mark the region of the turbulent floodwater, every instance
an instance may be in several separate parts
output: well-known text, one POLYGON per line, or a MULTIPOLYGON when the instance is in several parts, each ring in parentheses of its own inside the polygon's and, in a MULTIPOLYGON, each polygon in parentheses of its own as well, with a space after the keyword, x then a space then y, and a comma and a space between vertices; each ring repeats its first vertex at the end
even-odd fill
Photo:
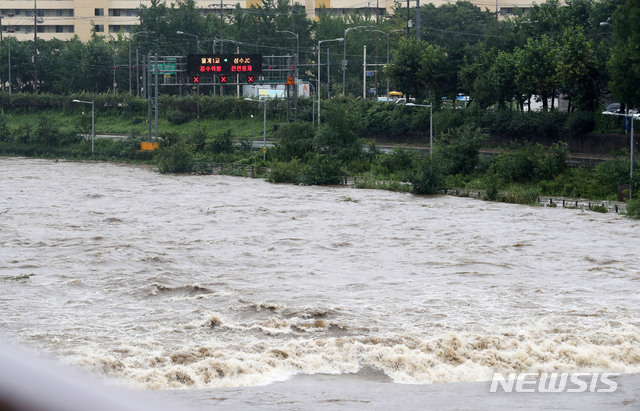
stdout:
POLYGON ((445 196, 432 197, 339 187, 308 187, 270 184, 260 180, 222 176, 166 176, 141 167, 0 157, 0 334, 10 341, 27 345, 103 374, 152 389, 235 387, 267 384, 301 374, 345 374, 371 369, 397 382, 421 384, 440 382, 488 380, 494 371, 607 371, 628 373, 640 371, 640 223, 617 215, 576 210, 512 205, 445 196))

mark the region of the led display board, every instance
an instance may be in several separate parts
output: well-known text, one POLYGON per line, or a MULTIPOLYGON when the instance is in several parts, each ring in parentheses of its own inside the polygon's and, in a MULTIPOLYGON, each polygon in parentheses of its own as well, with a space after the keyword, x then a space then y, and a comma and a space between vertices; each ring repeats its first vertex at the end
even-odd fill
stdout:
POLYGON ((212 74, 228 75, 233 74, 248 74, 246 75, 258 74, 262 72, 262 55, 258 54, 191 54, 187 56, 187 74, 194 76, 212 74))

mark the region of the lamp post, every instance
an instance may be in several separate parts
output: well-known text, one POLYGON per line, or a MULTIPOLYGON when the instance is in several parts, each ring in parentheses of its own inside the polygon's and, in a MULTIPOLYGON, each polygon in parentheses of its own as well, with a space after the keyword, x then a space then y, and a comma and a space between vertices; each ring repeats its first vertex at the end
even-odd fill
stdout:
POLYGON ((426 105, 417 104, 411 103, 406 103, 406 106, 417 107, 426 107, 430 108, 430 160, 434 159, 433 158, 433 125, 432 108, 432 104, 426 105))
POLYGON ((113 44, 113 92, 115 95, 117 86, 116 79, 116 67, 117 69, 116 60, 116 40, 114 36, 110 34, 109 33, 109 37, 111 37, 113 44))
POLYGON ((253 124, 254 118, 253 114, 250 115, 251 121, 251 134, 250 153, 250 158, 252 155, 254 138, 254 129, 253 124))
MULTIPOLYGON (((389 32, 385 32, 380 30, 369 30, 372 32, 377 32, 381 33, 385 35, 387 39, 387 47, 386 62, 386 66, 390 65, 389 64, 390 54, 390 36, 394 33, 404 31, 403 29, 396 29, 398 30, 393 30, 389 32)), ((387 103, 389 100, 389 78, 390 77, 386 76, 386 95, 387 103)))
POLYGON ((317 88, 316 93, 318 97, 318 128, 320 125, 320 101, 321 95, 320 91, 321 73, 321 54, 320 52, 321 44, 325 42, 344 41, 344 38, 334 38, 336 39, 320 40, 318 42, 318 50, 317 48, 318 56, 318 63, 317 84, 317 88))
POLYGON ((294 83, 294 121, 297 121, 297 107, 298 97, 299 61, 299 35, 296 33, 290 31, 280 30, 275 31, 281 33, 286 33, 294 35, 296 38, 296 54, 294 62, 295 66, 294 75, 295 76, 294 83))
POLYGON ((356 30, 360 28, 373 28, 373 26, 358 26, 354 27, 351 27, 347 28, 344 32, 343 50, 342 71, 343 69, 342 87, 342 91, 345 96, 346 94, 345 88, 346 70, 347 65, 346 54, 346 40, 348 32, 352 30, 356 30))
POLYGON ((176 32, 178 35, 182 35, 191 36, 196 38, 196 53, 194 54, 198 54, 199 50, 199 38, 197 35, 186 33, 182 31, 178 31, 176 32))
MULTIPOLYGON (((263 127, 263 161, 267 160, 266 159, 266 106, 267 100, 256 100, 248 98, 245 98, 245 101, 251 101, 261 103, 264 105, 263 127)), ((252 145, 253 143, 253 136, 252 138, 252 145)), ((253 120, 253 115, 252 118, 253 120)), ((252 133, 253 135, 253 130, 252 133)))
MULTIPOLYGON (((197 126, 199 129, 200 125, 200 114, 199 93, 199 82, 196 86, 197 98, 197 126)), ((175 32, 179 35, 183 35, 195 37, 196 39, 196 53, 194 54, 198 54, 199 50, 199 38, 197 35, 186 33, 182 31, 175 32)))
POLYGON ((91 104, 92 114, 92 132, 91 143, 92 141, 91 149, 92 155, 94 154, 94 150, 95 130, 95 116, 94 105, 94 101, 83 101, 76 99, 75 99, 71 102, 76 103, 91 104))
POLYGON ((132 73, 132 50, 131 46, 132 38, 137 35, 142 34, 154 33, 154 31, 139 31, 141 32, 132 33, 129 37, 129 94, 132 94, 132 83, 131 79, 132 73))
POLYGON ((631 119, 630 140, 630 174, 629 195, 629 199, 632 199, 633 181, 634 150, 634 118, 640 118, 640 114, 631 114, 615 113, 606 111, 601 114, 607 115, 611 115, 620 116, 631 119))

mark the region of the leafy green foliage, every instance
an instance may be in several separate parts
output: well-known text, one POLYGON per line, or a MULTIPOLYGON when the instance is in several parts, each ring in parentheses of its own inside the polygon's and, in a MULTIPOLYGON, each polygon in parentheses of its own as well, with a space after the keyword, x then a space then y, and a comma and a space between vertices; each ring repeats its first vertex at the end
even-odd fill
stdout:
POLYGON ((626 215, 631 218, 636 219, 640 219, 640 200, 636 199, 630 199, 632 200, 628 200, 626 208, 626 215))
POLYGON ((442 173, 438 164, 427 157, 420 162, 410 177, 410 181, 412 186, 412 191, 416 194, 437 194, 443 187, 443 179, 442 173))
POLYGON ((271 164, 271 170, 267 177, 267 181, 274 183, 288 183, 297 184, 301 182, 303 168, 303 164, 296 158, 294 158, 288 162, 275 162, 271 164))
POLYGON ((231 129, 224 132, 217 135, 211 139, 207 139, 204 147, 205 151, 214 153, 215 154, 227 153, 231 153, 235 150, 233 138, 231 134, 231 129))
POLYGON ((193 170, 194 158, 191 147, 184 139, 178 139, 177 141, 173 141, 169 144, 163 145, 154 151, 155 155, 154 157, 158 167, 158 171, 162 173, 177 173, 190 172, 193 170))
POLYGON ((280 126, 276 133, 276 157, 283 161, 289 161, 293 159, 304 159, 306 155, 314 150, 315 127, 312 123, 298 121, 280 126))
POLYGON ((344 174, 342 170, 341 162, 335 158, 325 155, 316 155, 309 160, 303 170, 303 174, 301 180, 305 185, 332 185, 341 183, 343 180, 344 174))
POLYGON ((479 160, 479 150, 482 145, 488 141, 488 135, 484 133, 478 128, 474 128, 468 125, 458 128, 449 130, 438 137, 437 154, 442 164, 443 172, 450 175, 461 174, 471 174, 477 167, 479 160))

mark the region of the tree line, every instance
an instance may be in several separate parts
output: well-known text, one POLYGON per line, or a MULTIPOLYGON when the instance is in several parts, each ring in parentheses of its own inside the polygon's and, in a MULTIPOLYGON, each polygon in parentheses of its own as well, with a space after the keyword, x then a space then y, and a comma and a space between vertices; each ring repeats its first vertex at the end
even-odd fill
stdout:
POLYGON ((381 18, 365 11, 336 16, 322 9, 316 20, 307 19, 303 5, 285 0, 267 0, 246 10, 238 6, 222 18, 218 13, 205 14, 190 0, 182 0, 169 4, 159 0, 152 0, 150 5, 140 7, 140 25, 131 33, 119 33, 112 38, 93 33, 90 41, 37 40, 38 85, 34 87, 33 42, 5 38, 0 49, 0 81, 7 92, 9 72, 9 48, 11 55, 11 86, 13 92, 44 92, 57 94, 129 92, 130 66, 136 65, 135 54, 182 55, 198 52, 234 52, 276 55, 299 53, 301 79, 314 80, 316 75, 317 42, 322 39, 345 38, 347 43, 326 43, 333 56, 329 67, 331 78, 342 79, 342 52, 346 59, 344 91, 340 80, 332 82, 332 94, 360 95, 362 90, 363 46, 367 46, 369 63, 380 66, 371 85, 381 95, 385 94, 387 78, 391 87, 417 99, 431 101, 437 106, 444 96, 454 100, 456 95, 465 94, 479 107, 524 107, 533 96, 541 98, 544 110, 553 108, 559 95, 569 100, 569 109, 592 112, 601 108, 604 101, 614 99, 632 108, 640 102, 637 54, 640 0, 569 0, 563 6, 556 0, 535 4, 526 12, 515 8, 512 15, 497 17, 495 12, 461 1, 436 7, 432 4, 422 5, 420 12, 421 39, 416 39, 415 28, 407 34, 407 18, 416 20, 415 9, 405 9, 400 2, 389 15, 381 18))

